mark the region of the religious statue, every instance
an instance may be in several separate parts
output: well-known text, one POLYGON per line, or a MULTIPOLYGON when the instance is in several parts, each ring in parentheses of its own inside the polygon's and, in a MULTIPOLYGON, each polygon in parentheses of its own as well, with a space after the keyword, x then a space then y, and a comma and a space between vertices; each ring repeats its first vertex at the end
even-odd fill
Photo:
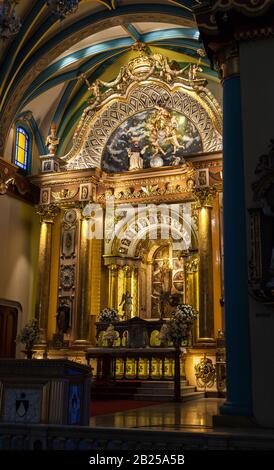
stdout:
POLYGON ((123 314, 123 319, 127 320, 130 319, 131 314, 132 310, 133 298, 128 291, 127 292, 123 294, 122 299, 119 305, 123 305, 122 309, 124 313, 123 314))
POLYGON ((55 123, 53 122, 50 129, 50 134, 47 136, 46 143, 45 143, 48 148, 49 152, 49 155, 56 155, 57 151, 57 148, 59 144, 60 139, 57 136, 57 127, 55 123))
MULTIPOLYGON (((176 116, 166 109, 155 105, 156 110, 151 116, 147 122, 146 126, 149 132, 150 142, 154 152, 152 158, 157 155, 161 154, 164 155, 166 154, 165 147, 168 145, 172 145, 173 149, 173 155, 175 155, 178 149, 183 147, 184 145, 179 143, 179 139, 183 137, 179 135, 178 130, 178 125, 177 121, 176 116)), ((142 150, 145 151, 148 145, 142 150)))
POLYGON ((139 139, 135 137, 131 139, 132 145, 130 149, 128 150, 129 166, 129 170, 135 170, 142 169, 143 167, 143 158, 141 157, 141 153, 142 153, 138 145, 139 141, 139 139))
POLYGON ((60 305, 58 308, 56 318, 58 334, 62 337, 68 331, 70 322, 70 307, 67 305, 60 305))
POLYGON ((163 260, 159 266, 161 284, 161 288, 162 292, 166 293, 170 293, 171 292, 172 282, 172 270, 170 266, 169 259, 167 258, 163 260))
POLYGON ((188 73, 188 79, 190 83, 196 81, 197 79, 197 73, 199 72, 203 72, 203 70, 199 65, 199 64, 194 63, 190 63, 181 71, 182 73, 186 71, 187 69, 188 73))
POLYGON ((82 73, 79 77, 80 80, 85 82, 86 85, 88 90, 92 95, 92 99, 91 97, 88 102, 90 107, 86 108, 90 111, 96 107, 99 103, 101 98, 100 91, 100 83, 99 79, 97 79, 92 83, 90 83, 85 73, 82 73))

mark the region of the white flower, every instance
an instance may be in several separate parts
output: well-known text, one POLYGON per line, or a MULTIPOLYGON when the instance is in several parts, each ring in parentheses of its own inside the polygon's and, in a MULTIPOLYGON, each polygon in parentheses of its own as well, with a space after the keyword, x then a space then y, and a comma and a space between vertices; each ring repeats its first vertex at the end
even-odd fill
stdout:
POLYGON ((170 342, 177 343, 187 339, 191 330, 192 325, 197 317, 197 313, 194 308, 190 305, 185 304, 181 304, 176 307, 176 309, 171 315, 171 319, 164 324, 163 325, 158 335, 159 340, 164 343, 170 342))
POLYGON ((109 308, 104 308, 100 313, 99 317, 99 321, 104 322, 120 321, 119 316, 117 310, 109 308))
POLYGON ((33 319, 24 326, 19 334, 17 338, 17 342, 22 342, 20 343, 25 344, 27 349, 33 347, 33 346, 40 338, 40 328, 39 328, 37 319, 33 319))

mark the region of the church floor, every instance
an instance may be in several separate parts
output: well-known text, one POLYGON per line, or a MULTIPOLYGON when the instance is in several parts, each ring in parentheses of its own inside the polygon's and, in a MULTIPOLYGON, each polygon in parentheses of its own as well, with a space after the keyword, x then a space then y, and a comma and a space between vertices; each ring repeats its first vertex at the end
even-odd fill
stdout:
POLYGON ((110 432, 116 433, 116 439, 120 434, 124 435, 124 428, 128 429, 128 437, 137 433, 136 436, 140 440, 140 431, 144 440, 151 439, 152 434, 160 439, 170 439, 170 433, 172 433, 172 439, 181 439, 181 444, 191 449, 219 449, 274 450, 274 430, 256 427, 252 428, 228 427, 219 428, 213 427, 213 416, 219 414, 219 408, 223 403, 225 399, 211 398, 201 399, 181 403, 175 403, 169 402, 113 413, 91 417, 90 422, 90 427, 102 437, 110 432))
POLYGON ((113 428, 122 428, 164 430, 186 430, 196 432, 209 432, 212 428, 212 416, 218 414, 219 406, 223 403, 223 399, 211 398, 205 399, 195 400, 182 403, 175 403, 169 402, 122 411, 91 417, 90 422, 90 426, 94 427, 113 428))

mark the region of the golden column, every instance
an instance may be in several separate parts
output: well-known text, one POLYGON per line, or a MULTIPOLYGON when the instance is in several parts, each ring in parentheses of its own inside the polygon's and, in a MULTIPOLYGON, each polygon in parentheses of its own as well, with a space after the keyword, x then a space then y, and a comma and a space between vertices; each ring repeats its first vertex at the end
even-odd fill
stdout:
POLYGON ((214 342, 214 308, 213 285, 213 268, 212 245, 212 239, 211 216, 212 207, 211 203, 217 192, 216 187, 197 187, 193 189, 193 193, 196 200, 199 213, 198 233, 199 245, 199 330, 199 335, 198 342, 206 343, 210 343, 214 342))
POLYGON ((96 344, 96 319, 100 312, 101 290, 101 270, 102 254, 102 250, 103 240, 99 239, 93 239, 92 248, 92 258, 91 262, 92 264, 92 268, 91 299, 91 305, 90 328, 90 333, 89 337, 92 344, 96 344))
POLYGON ((139 316, 139 269, 136 267, 133 268, 132 276, 133 276, 132 280, 133 286, 132 290, 133 290, 132 294, 133 298, 132 315, 133 316, 139 316))
MULTIPOLYGON (((199 273, 198 268, 198 258, 193 258, 185 262, 186 286, 186 294, 185 303, 192 305, 199 312, 198 304, 199 306, 199 282, 198 277, 199 273)), ((198 321, 195 321, 195 325, 193 329, 193 343, 196 342, 199 335, 199 328, 198 321)))
POLYGON ((193 305, 196 310, 199 311, 199 260, 198 258, 194 258, 192 261, 193 282, 193 290, 194 292, 193 305))
MULTIPOLYGON (((134 304, 134 278, 133 280, 134 272, 134 266, 127 265, 123 265, 123 278, 124 276, 123 285, 123 295, 127 293, 131 296, 133 301, 132 304, 131 316, 132 316, 134 304)), ((135 304, 136 306, 136 302, 135 300, 135 304)))
POLYGON ((79 261, 79 275, 77 319, 77 338, 74 343, 77 345, 84 345, 88 344, 89 326, 89 322, 91 311, 91 296, 92 274, 92 236, 90 224, 91 224, 91 216, 86 216, 82 214, 80 229, 80 238, 79 261))
POLYGON ((40 206, 37 213, 40 215, 41 226, 40 233, 38 267, 38 283, 37 288, 36 311, 35 315, 38 320, 39 326, 41 330, 41 344, 46 344, 47 340, 47 330, 49 306, 50 288, 51 253, 52 249, 52 226, 59 211, 58 207, 52 205, 40 206))
POLYGON ((185 300, 187 304, 194 306, 194 282, 193 276, 192 261, 190 260, 185 263, 186 283, 186 298, 185 300))
POLYGON ((108 295, 109 301, 109 307, 111 308, 118 309, 118 265, 114 264, 110 264, 112 265, 108 265, 109 273, 109 291, 108 295))

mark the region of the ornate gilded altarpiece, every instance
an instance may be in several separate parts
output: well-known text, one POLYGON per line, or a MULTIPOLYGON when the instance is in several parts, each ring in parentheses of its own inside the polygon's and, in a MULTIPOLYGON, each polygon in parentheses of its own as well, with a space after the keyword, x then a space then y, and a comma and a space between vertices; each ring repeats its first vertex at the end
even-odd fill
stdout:
POLYGON ((91 325, 84 319, 78 322, 78 316, 85 311, 84 301, 91 302, 94 318, 104 306, 116 307, 122 316, 121 299, 126 290, 133 296, 133 314, 144 318, 159 317, 161 284, 180 295, 182 301, 191 303, 198 308, 199 236, 199 209, 197 203, 197 188, 204 195, 203 204, 207 201, 208 188, 214 188, 214 193, 222 189, 222 119, 219 105, 206 86, 206 80, 198 77, 193 65, 183 71, 160 55, 148 56, 142 53, 122 69, 116 80, 111 83, 97 81, 92 85, 84 78, 92 95, 76 129, 71 150, 58 161, 61 171, 44 174, 32 178, 33 183, 40 186, 40 208, 56 207, 60 210, 59 225, 60 236, 59 253, 58 305, 68 305, 70 309, 70 328, 65 337, 71 346, 82 330, 87 332, 86 340, 90 340, 91 325), (104 240, 92 246, 92 259, 98 256, 99 262, 85 266, 88 247, 83 245, 83 227, 87 218, 93 223, 96 218, 93 211, 86 217, 86 209, 92 203, 98 203, 104 213, 104 225, 107 230, 108 221, 105 217, 105 209, 110 200, 114 208, 115 229, 104 240), (151 204, 156 206, 167 204, 169 213, 155 212, 154 221, 148 215, 146 207, 151 204), (130 151, 138 155, 136 169, 130 170, 130 151), (168 227, 172 236, 162 241, 159 228, 168 227), (171 247, 173 232, 181 243, 177 251, 171 247), (152 229, 156 230, 156 239, 151 241, 147 235, 152 229), (139 204, 145 205, 136 222, 136 212, 139 204), (80 298, 79 291, 92 296, 91 300, 80 298), (173 206, 179 208, 179 218, 172 215, 173 206), (127 208, 130 203, 134 212, 128 213, 127 208))

